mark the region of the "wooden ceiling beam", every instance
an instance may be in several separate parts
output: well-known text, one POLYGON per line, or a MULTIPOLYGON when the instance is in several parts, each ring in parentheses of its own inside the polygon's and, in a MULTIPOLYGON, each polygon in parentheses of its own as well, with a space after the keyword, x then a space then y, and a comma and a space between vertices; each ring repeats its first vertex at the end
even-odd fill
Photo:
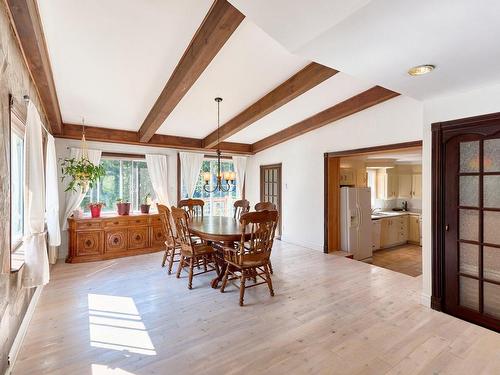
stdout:
POLYGON ((36 88, 50 128, 54 135, 60 134, 62 130, 62 122, 60 110, 45 39, 36 0, 6 0, 10 18, 30 73, 36 88))
MULTIPOLYGON (((202 139, 156 134, 146 143, 140 141, 137 131, 129 131, 90 126, 85 126, 85 133, 87 141, 95 141, 115 143, 146 146, 193 150, 200 150, 207 151, 207 149, 202 147, 202 139)), ((247 144, 227 142, 221 142, 221 151, 230 153, 243 154, 252 154, 251 144, 247 144)), ((57 138, 73 139, 80 140, 82 136, 82 126, 74 124, 63 124, 63 129, 62 134, 56 135, 57 138)))
POLYGON ((379 86, 375 86, 363 92, 314 115, 291 126, 254 143, 252 147, 253 154, 289 140, 333 122, 373 106, 400 95, 399 93, 387 89, 379 86))
MULTIPOLYGON (((233 118, 220 127, 219 132, 220 140, 223 141, 233 135, 294 99, 304 93, 336 74, 337 70, 313 62, 308 65, 271 91, 233 118)), ((203 139, 203 147, 216 147, 218 140, 217 129, 203 139)))
POLYGON ((225 0, 216 0, 212 6, 165 86, 140 128, 139 133, 140 142, 148 142, 199 77, 239 25, 245 16, 225 0))

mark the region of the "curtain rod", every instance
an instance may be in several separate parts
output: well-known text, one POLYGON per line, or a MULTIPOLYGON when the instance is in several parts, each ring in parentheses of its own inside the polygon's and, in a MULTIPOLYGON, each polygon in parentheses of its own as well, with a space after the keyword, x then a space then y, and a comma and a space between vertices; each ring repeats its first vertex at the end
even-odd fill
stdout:
MULTIPOLYGON (((23 98, 26 103, 27 103, 31 100, 30 99, 29 95, 24 95, 23 98)), ((47 129, 43 123, 44 122, 40 122, 43 129, 49 134, 51 134, 51 132, 47 129)))

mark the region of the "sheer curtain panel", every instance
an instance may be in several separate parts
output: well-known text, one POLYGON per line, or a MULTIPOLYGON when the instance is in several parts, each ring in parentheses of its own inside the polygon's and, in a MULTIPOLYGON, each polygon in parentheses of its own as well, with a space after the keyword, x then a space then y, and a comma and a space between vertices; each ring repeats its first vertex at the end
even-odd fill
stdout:
MULTIPOLYGON (((67 191, 65 194, 65 206, 64 213, 62 217, 63 224, 62 229, 67 231, 68 225, 67 220, 72 214, 75 209, 79 207, 87 192, 88 191, 82 191, 77 189, 77 191, 67 191)), ((95 164, 99 164, 100 162, 102 151, 100 150, 92 150, 88 149, 88 158, 91 163, 95 164)), ((82 150, 78 148, 70 148, 70 158, 80 158, 82 155, 82 150)))
POLYGON ((170 207, 168 196, 168 172, 167 155, 162 155, 146 154, 145 156, 149 175, 150 177, 151 183, 155 192, 158 202, 159 203, 170 207))
POLYGON ((25 224, 25 236, 23 245, 25 253, 25 269, 23 273, 23 287, 30 288, 47 284, 49 281, 49 263, 46 245, 45 224, 45 190, 43 156, 42 131, 42 126, 40 117, 36 108, 32 102, 28 102, 27 118, 26 125, 26 138, 25 143, 27 203, 26 207, 25 224))
POLYGON ((242 156, 234 156, 232 157, 234 169, 236 173, 236 185, 237 199, 241 199, 242 197, 244 184, 246 173, 247 159, 249 158, 242 156))
POLYGON ((46 152, 46 204, 45 208, 47 225, 49 252, 49 261, 51 264, 55 264, 57 260, 57 248, 61 243, 61 237, 59 217, 59 205, 58 184, 57 167, 58 169, 55 145, 55 140, 52 135, 48 134, 46 152))
POLYGON ((192 198, 196 188, 196 184, 198 180, 201 167, 204 159, 204 155, 200 153, 193 153, 181 152, 179 153, 181 168, 181 177, 183 186, 185 186, 189 198, 192 198))

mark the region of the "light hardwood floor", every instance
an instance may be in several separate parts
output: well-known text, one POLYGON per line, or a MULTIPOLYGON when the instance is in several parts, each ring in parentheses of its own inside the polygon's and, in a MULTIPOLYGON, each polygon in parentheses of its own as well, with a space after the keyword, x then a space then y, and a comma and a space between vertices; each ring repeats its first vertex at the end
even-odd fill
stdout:
POLYGON ((86 375, 129 374, 438 374, 500 374, 500 335, 482 328, 426 308, 419 304, 421 277, 416 278, 360 262, 278 242, 273 253, 275 297, 271 298, 265 286, 248 289, 245 295, 245 308, 238 307, 238 292, 232 286, 223 294, 208 287, 212 274, 195 277, 192 291, 187 290, 185 277, 179 280, 160 268, 162 253, 87 264, 57 264, 53 270, 51 283, 45 287, 14 369, 15 375, 42 374, 86 375))
POLYGON ((415 277, 422 274, 422 249, 420 246, 411 244, 404 244, 406 245, 397 246, 392 248, 380 250, 373 252, 372 263, 374 265, 385 268, 411 276, 415 277))

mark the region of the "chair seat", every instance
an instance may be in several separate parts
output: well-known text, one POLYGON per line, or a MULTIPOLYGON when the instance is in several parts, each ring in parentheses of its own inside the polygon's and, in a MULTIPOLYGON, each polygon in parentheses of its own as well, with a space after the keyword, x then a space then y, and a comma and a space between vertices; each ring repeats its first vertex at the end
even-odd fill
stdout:
MULTIPOLYGON (((208 245, 201 243, 203 244, 195 244, 193 245, 195 253, 197 256, 202 255, 214 254, 214 249, 209 245, 208 245)), ((189 250, 186 249, 182 249, 182 254, 186 256, 192 256, 192 252, 189 248, 189 250)))
POLYGON ((258 267, 262 266, 268 262, 268 259, 263 258, 262 254, 244 254, 243 257, 242 261, 238 263, 236 263, 230 260, 227 262, 239 268, 251 268, 258 267))

